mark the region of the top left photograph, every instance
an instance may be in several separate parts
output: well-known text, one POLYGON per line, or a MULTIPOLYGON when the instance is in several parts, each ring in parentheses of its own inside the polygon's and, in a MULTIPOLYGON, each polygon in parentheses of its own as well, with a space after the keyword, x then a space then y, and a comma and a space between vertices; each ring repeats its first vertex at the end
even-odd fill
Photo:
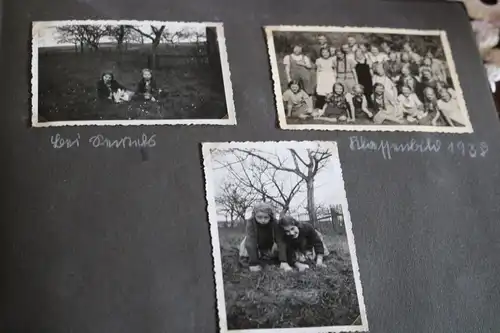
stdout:
POLYGON ((193 22, 127 21, 56 21, 34 22, 32 28, 31 96, 32 104, 31 125, 35 127, 97 125, 111 126, 119 125, 236 125, 236 120, 229 66, 222 23, 193 22))

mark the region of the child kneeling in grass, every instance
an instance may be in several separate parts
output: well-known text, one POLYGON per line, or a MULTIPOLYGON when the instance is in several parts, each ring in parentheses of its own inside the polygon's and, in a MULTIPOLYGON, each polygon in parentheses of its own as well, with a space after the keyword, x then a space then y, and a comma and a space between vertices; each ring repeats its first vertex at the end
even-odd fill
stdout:
POLYGON ((317 267, 324 267, 323 258, 329 254, 328 250, 322 236, 310 223, 304 222, 300 222, 289 216, 285 216, 279 220, 279 225, 284 233, 284 239, 286 246, 287 259, 289 264, 295 267, 300 271, 303 271, 309 268, 308 262, 314 261, 317 267))
POLYGON ((252 217, 246 223, 246 234, 239 247, 239 253, 240 261, 248 262, 250 270, 255 272, 261 270, 264 263, 279 260, 281 264, 281 268, 286 271, 292 270, 287 261, 287 255, 283 232, 279 228, 272 206, 266 203, 258 203, 253 208, 252 217))

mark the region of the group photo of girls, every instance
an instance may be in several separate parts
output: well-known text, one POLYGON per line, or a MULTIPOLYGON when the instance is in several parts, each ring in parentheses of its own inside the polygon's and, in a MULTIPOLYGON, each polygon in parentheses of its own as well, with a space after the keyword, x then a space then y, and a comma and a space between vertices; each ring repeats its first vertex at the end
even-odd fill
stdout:
POLYGON ((268 27, 266 30, 276 95, 276 101, 282 127, 298 128, 302 125, 332 125, 338 129, 350 125, 356 125, 364 129, 381 128, 395 126, 401 131, 404 127, 446 128, 461 131, 470 126, 467 112, 454 71, 451 58, 441 34, 393 33, 379 33, 372 29, 346 31, 342 27, 336 31, 315 31, 298 27, 268 27))
POLYGON ((235 118, 232 94, 226 94, 230 86, 226 57, 225 45, 220 42, 219 35, 223 33, 221 25, 210 23, 145 22, 133 21, 87 21, 81 22, 52 21, 48 22, 35 22, 33 26, 33 39, 32 122, 34 126, 121 124, 173 124, 177 123, 234 124, 235 118))
POLYGON ((221 323, 222 331, 239 330, 301 328, 303 332, 340 332, 366 329, 367 325, 354 247, 353 237, 336 143, 332 142, 240 142, 204 143, 203 148, 209 217, 217 287, 217 302, 221 323))

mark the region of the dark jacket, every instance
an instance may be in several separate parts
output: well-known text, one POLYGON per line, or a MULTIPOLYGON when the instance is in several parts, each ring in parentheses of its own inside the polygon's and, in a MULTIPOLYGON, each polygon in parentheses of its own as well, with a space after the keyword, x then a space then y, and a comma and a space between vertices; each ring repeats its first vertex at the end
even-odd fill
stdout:
POLYGON ((157 90, 156 83, 156 82, 153 77, 152 79, 151 77, 150 83, 149 90, 146 84, 146 82, 143 77, 137 85, 137 93, 142 94, 148 93, 151 94, 155 94, 157 90))
POLYGON ((109 86, 105 84, 103 80, 102 79, 98 81, 97 86, 97 94, 99 99, 109 99, 112 93, 116 93, 119 89, 125 89, 122 85, 117 82, 116 80, 112 79, 109 86))
POLYGON ((259 255, 259 251, 271 250, 275 242, 277 246, 280 262, 286 262, 287 258, 286 245, 284 241, 284 233, 278 225, 276 221, 272 218, 268 225, 259 225, 254 218, 252 218, 246 221, 246 237, 245 246, 249 256, 250 264, 259 264, 260 260, 259 255))
POLYGON ((288 237, 285 238, 287 246, 287 261, 292 265, 295 261, 295 251, 305 252, 314 250, 316 255, 324 255, 324 248, 323 243, 318 233, 314 227, 310 223, 304 222, 299 222, 297 226, 299 229, 299 236, 295 239, 288 237))

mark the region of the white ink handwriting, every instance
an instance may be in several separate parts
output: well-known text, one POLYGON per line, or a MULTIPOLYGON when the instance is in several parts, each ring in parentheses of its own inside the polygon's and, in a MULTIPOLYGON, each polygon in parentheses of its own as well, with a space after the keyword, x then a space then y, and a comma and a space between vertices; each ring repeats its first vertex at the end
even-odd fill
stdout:
POLYGON ((93 136, 89 139, 89 143, 95 148, 103 147, 106 148, 151 148, 156 146, 156 133, 148 137, 148 135, 144 134, 140 137, 135 139, 128 136, 123 137, 119 139, 110 139, 101 134, 93 136))
POLYGON ((50 141, 53 147, 53 148, 57 149, 66 148, 79 147, 80 145, 80 134, 77 134, 77 137, 74 139, 63 138, 59 133, 54 136, 50 136, 50 141))

